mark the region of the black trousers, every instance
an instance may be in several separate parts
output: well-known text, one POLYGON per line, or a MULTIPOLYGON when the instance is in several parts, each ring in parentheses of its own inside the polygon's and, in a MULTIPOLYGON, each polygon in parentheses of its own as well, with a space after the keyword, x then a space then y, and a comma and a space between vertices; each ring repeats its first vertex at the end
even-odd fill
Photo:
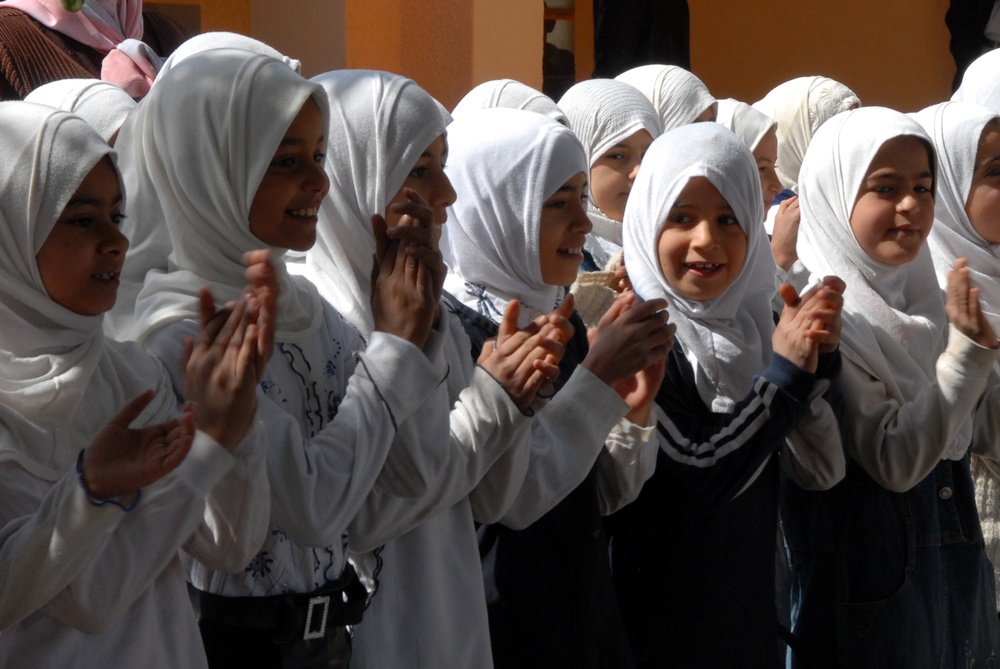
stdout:
POLYGON ((277 638, 277 632, 237 627, 202 619, 198 622, 210 669, 347 669, 351 655, 350 636, 346 627, 337 627, 322 638, 305 640, 300 637, 290 640, 277 638))

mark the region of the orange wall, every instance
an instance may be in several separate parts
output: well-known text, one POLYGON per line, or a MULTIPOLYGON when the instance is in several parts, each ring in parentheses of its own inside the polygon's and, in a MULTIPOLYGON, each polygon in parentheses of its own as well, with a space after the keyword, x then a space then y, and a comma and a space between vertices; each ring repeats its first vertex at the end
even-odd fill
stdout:
POLYGON ((837 79, 852 88, 866 105, 889 105, 905 111, 914 111, 950 96, 950 84, 955 68, 948 49, 949 35, 943 19, 949 0, 929 0, 920 4, 907 0, 849 0, 838 2, 812 2, 800 0, 761 0, 733 2, 729 0, 690 0, 691 15, 692 68, 717 97, 733 97, 753 103, 778 83, 800 75, 821 74, 837 79))
POLYGON ((450 109, 467 91, 480 82, 495 78, 510 77, 541 86, 542 24, 542 4, 536 0, 437 0, 433 2, 414 2, 410 0, 345 0, 344 24, 346 28, 346 66, 352 68, 384 69, 413 78, 450 109))

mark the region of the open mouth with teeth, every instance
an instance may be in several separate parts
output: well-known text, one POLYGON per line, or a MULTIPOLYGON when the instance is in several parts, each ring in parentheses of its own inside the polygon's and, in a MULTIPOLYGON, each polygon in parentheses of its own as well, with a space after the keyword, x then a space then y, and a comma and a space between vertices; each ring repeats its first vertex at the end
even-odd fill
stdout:
POLYGON ((120 275, 120 271, 111 272, 95 273, 90 276, 99 281, 107 283, 117 283, 119 279, 120 275))
POLYGON ((686 263, 684 266, 686 271, 700 277, 709 277, 718 274, 725 266, 725 265, 713 263, 686 263))
POLYGON ((287 210, 286 213, 293 217, 298 218, 310 218, 315 217, 318 213, 318 207, 310 207, 312 208, 307 208, 292 210, 287 210))
POLYGON ((582 256, 582 246, 580 247, 573 247, 559 248, 557 252, 561 255, 572 256, 582 256))

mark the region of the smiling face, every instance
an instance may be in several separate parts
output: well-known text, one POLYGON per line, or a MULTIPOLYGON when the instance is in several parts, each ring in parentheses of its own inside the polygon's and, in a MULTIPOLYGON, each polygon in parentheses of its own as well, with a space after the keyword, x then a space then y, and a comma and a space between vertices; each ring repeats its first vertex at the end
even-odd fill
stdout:
POLYGON ((285 133, 255 194, 249 213, 249 229, 259 240, 271 246, 305 252, 315 243, 318 208, 329 188, 329 180, 324 170, 326 129, 319 106, 310 98, 306 102, 285 133))
POLYGON ((581 172, 571 178, 550 197, 542 205, 539 239, 539 251, 542 279, 546 285, 568 286, 575 280, 579 266, 583 260, 582 250, 585 243, 585 236, 593 228, 585 210, 587 176, 581 172))
MULTIPOLYGON (((404 180, 403 185, 388 204, 408 202, 404 188, 408 188, 416 192, 434 212, 434 227, 432 231, 438 241, 442 232, 441 226, 447 221, 447 207, 455 202, 456 194, 444 170, 447 158, 448 150, 445 135, 439 135, 421 155, 404 180)), ((387 227, 393 227, 399 224, 400 215, 387 209, 385 215, 387 227)))
POLYGON ((888 265, 901 265, 916 259, 933 223, 933 177, 928 149, 919 138, 902 135, 886 141, 875 155, 862 182, 850 219, 851 229, 861 248, 875 260, 888 265))
POLYGON ((778 147, 776 128, 771 128, 759 141, 753 152, 753 156, 756 162, 761 182, 765 214, 769 209, 775 198, 784 189, 776 173, 775 168, 777 159, 778 147))
POLYGON ((733 209, 707 177, 692 177, 682 190, 669 211, 658 240, 658 254, 661 271, 671 287, 686 298, 699 301, 710 300, 723 294, 739 275, 747 256, 748 240, 735 216, 733 209))
POLYGON ((990 244, 1000 244, 1000 121, 994 120, 986 125, 982 133, 978 147, 970 190, 966 204, 966 210, 973 228, 990 244))
POLYGON ((626 203, 641 162, 652 141, 651 135, 647 130, 641 129, 609 149, 592 164, 590 171, 590 193, 594 203, 604 214, 616 221, 622 222, 626 203))
POLYGON ((119 228, 124 217, 121 210, 122 196, 116 171, 109 158, 102 158, 81 183, 62 212, 36 256, 37 267, 45 290, 53 301, 78 314, 97 315, 110 310, 115 304, 120 275, 129 243, 119 228))

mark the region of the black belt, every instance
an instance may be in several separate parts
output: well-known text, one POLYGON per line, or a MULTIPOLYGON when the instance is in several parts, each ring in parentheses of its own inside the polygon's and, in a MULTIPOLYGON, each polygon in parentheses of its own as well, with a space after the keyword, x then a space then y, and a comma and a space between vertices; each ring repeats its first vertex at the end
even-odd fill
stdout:
POLYGON ((290 641, 296 638, 311 639, 321 638, 341 627, 360 623, 367 603, 367 592, 349 563, 340 578, 312 592, 260 597, 228 597, 201 591, 188 584, 189 593, 198 618, 233 627, 275 631, 277 635, 290 641))

